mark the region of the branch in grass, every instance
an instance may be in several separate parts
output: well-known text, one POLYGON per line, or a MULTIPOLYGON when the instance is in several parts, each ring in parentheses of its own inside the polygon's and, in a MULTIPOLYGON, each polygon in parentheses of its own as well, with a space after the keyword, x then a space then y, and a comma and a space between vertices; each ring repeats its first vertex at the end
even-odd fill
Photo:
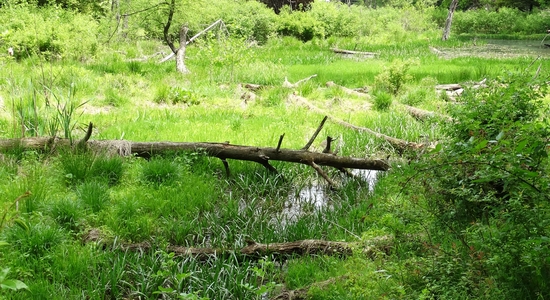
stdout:
MULTIPOLYGON (((416 150, 421 149, 426 147, 426 145, 421 143, 410 142, 400 139, 389 136, 375 131, 368 128, 356 126, 333 116, 328 115, 328 117, 337 123, 341 125, 355 130, 369 133, 377 137, 385 140, 400 151, 409 150, 416 150)), ((324 114, 326 113, 323 110, 310 103, 306 98, 295 95, 291 95, 291 99, 302 103, 310 109, 319 113, 324 114)))

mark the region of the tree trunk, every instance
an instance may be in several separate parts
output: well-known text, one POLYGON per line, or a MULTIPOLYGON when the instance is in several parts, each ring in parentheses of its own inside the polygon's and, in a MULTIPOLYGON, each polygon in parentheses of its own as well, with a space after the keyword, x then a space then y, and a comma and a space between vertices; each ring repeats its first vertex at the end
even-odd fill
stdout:
POLYGON ((453 16, 455 11, 458 4, 458 0, 452 0, 452 1, 450 5, 449 10, 444 29, 442 39, 444 41, 448 40, 449 36, 450 38, 450 33, 453 16))
POLYGON ((186 68, 185 63, 185 54, 186 48, 188 27, 186 25, 182 25, 180 29, 179 38, 179 42, 180 44, 178 50, 177 48, 176 57, 176 67, 177 71, 183 74, 185 74, 190 73, 188 69, 186 68))

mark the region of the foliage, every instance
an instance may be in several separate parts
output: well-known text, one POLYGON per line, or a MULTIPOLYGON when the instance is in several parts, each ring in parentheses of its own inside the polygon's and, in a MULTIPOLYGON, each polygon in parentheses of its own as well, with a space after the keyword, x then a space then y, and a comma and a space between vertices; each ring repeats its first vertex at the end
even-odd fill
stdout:
POLYGON ((0 49, 4 54, 10 46, 14 49, 14 58, 20 59, 36 55, 40 55, 49 60, 63 58, 85 59, 95 55, 98 48, 98 43, 95 31, 98 24, 89 16, 51 7, 39 9, 24 5, 15 5, 0 9, 0 49))
POLYGON ((279 34, 289 36, 295 37, 302 41, 306 42, 311 40, 314 38, 325 38, 325 31, 321 21, 317 19, 312 15, 306 12, 298 11, 291 11, 287 6, 285 10, 284 8, 279 15, 278 26, 277 30, 279 34))
POLYGON ((10 271, 10 268, 5 268, 1 270, 0 271, 0 288, 3 289, 17 290, 24 289, 28 289, 27 285, 22 282, 22 281, 14 279, 10 279, 7 277, 10 271))
POLYGON ((435 218, 434 235, 445 242, 441 247, 442 254, 434 258, 436 262, 435 268, 428 272, 428 289, 432 295, 450 297, 479 297, 483 295, 508 298, 527 298, 546 297, 550 292, 547 282, 550 271, 548 256, 541 253, 548 252, 548 211, 548 190, 549 184, 547 142, 550 135, 550 127, 545 117, 549 108, 541 101, 546 94, 545 78, 523 73, 510 73, 490 81, 487 88, 469 91, 462 105, 453 106, 450 113, 455 121, 447 130, 451 139, 445 146, 438 146, 423 170, 422 182, 428 203, 427 208, 435 218), (441 228, 450 233, 450 237, 442 236, 441 228))
POLYGON ((275 13, 264 5, 257 1, 247 1, 238 3, 232 2, 228 2, 219 6, 224 8, 220 16, 227 27, 230 35, 250 41, 254 41, 261 45, 265 44, 275 33, 276 16, 275 13))
POLYGON ((480 9, 479 10, 457 11, 453 19, 452 30, 458 34, 524 34, 544 34, 547 29, 547 25, 550 20, 550 15, 545 11, 529 13, 523 12, 516 8, 508 8, 504 7, 497 11, 480 9))
POLYGON ((413 63, 412 61, 405 61, 395 60, 389 67, 385 68, 383 72, 376 76, 375 81, 375 85, 377 88, 393 95, 397 95, 401 91, 404 84, 411 80, 410 74, 408 73, 410 68, 413 63))

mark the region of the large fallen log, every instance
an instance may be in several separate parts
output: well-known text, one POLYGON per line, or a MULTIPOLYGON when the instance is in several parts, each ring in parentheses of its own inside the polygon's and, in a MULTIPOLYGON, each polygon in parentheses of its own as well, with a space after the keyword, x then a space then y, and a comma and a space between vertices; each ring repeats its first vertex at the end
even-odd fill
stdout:
MULTIPOLYGON (((306 150, 297 150, 266 147, 235 145, 227 143, 193 142, 141 142, 114 140, 91 140, 86 143, 89 148, 98 151, 114 151, 121 155, 134 155, 144 157, 149 157, 156 154, 161 154, 169 152, 184 151, 200 152, 222 160, 231 159, 250 161, 259 163, 270 169, 268 161, 281 161, 311 165, 313 163, 320 165, 338 168, 345 168, 379 170, 388 170, 389 166, 384 160, 337 156, 331 153, 319 153, 306 150)), ((6 151, 11 149, 20 148, 28 150, 39 150, 50 151, 58 147, 69 147, 71 142, 67 139, 48 137, 33 137, 31 138, 9 139, 0 140, 0 151, 6 151)))
MULTIPOLYGON (((352 255, 352 251, 351 244, 346 242, 340 242, 317 240, 302 240, 290 242, 265 244, 259 243, 252 241, 247 241, 247 246, 239 250, 193 247, 171 246, 167 246, 167 251, 173 253, 177 256, 192 257, 201 260, 224 256, 229 254, 236 253, 247 256, 256 257, 264 257, 267 255, 273 255, 285 257, 295 255, 330 255, 343 256, 352 255)), ((145 241, 141 243, 121 244, 120 249, 127 251, 148 251, 154 247, 145 241)), ((371 252, 375 250, 368 248, 371 252)))

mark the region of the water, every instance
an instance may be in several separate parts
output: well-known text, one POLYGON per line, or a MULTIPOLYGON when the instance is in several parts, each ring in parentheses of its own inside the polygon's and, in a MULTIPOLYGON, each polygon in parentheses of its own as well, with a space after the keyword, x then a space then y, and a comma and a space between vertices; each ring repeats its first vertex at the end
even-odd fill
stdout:
MULTIPOLYGON (((285 224, 297 221, 302 216, 306 214, 316 212, 325 209, 331 209, 332 207, 329 193, 331 192, 326 182, 314 182, 289 195, 280 216, 277 220, 285 224)), ((373 191, 380 171, 372 170, 362 170, 354 169, 350 172, 355 176, 367 182, 369 187, 369 192, 373 191)))
MULTIPOLYGON (((465 47, 449 49, 437 49, 442 52, 440 56, 447 58, 463 57, 468 56, 472 57, 499 58, 532 57, 550 57, 550 48, 543 45, 540 40, 485 40, 481 41, 477 41, 476 45, 465 47)), ((550 36, 543 42, 545 43, 550 44, 550 36)))

